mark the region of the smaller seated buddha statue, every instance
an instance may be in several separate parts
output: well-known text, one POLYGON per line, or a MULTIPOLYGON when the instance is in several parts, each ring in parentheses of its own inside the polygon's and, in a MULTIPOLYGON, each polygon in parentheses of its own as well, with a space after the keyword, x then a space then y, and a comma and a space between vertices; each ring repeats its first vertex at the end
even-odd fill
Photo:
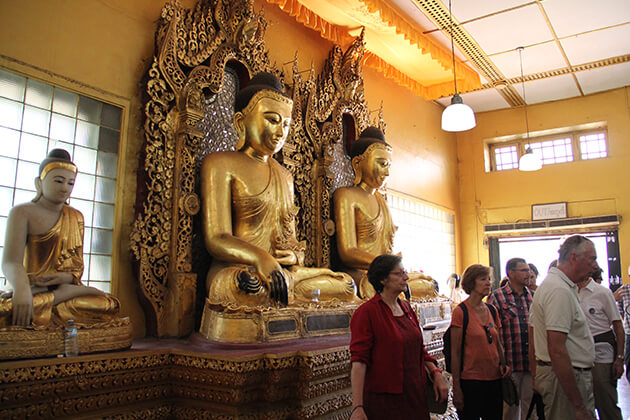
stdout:
POLYGON ((215 152, 208 155, 201 165, 201 180, 202 217, 206 247, 213 259, 206 281, 209 300, 213 303, 238 307, 268 307, 272 305, 289 306, 317 298, 321 301, 333 300, 356 301, 355 284, 346 273, 336 273, 326 268, 304 267, 305 244, 297 241, 295 220, 298 210, 294 203, 294 188, 291 173, 279 164, 272 156, 281 150, 287 138, 292 114, 292 100, 284 94, 280 81, 271 73, 259 73, 236 95, 234 124, 239 137, 235 151, 215 152))
POLYGON ((61 327, 71 318, 79 328, 116 319, 119 311, 119 302, 116 298, 97 289, 83 285, 81 279, 84 270, 83 249, 84 220, 80 212, 66 204, 74 185, 77 169, 66 150, 53 149, 39 166, 39 176, 35 179, 36 197, 30 202, 12 207, 8 217, 2 267, 5 276, 13 290, 0 295, 0 327, 17 326, 40 329, 61 327))
MULTIPOLYGON (((359 296, 363 299, 370 298, 376 293, 367 278, 367 270, 373 259, 382 254, 391 254, 396 227, 393 222, 385 198, 379 191, 386 181, 392 161, 392 147, 386 142, 382 131, 375 127, 367 127, 351 147, 350 157, 355 175, 354 186, 338 188, 334 193, 333 198, 337 248, 341 265, 340 269, 350 274, 358 285, 359 296)), ((409 273, 409 291, 412 297, 421 298, 438 296, 432 283, 422 273, 409 273)))

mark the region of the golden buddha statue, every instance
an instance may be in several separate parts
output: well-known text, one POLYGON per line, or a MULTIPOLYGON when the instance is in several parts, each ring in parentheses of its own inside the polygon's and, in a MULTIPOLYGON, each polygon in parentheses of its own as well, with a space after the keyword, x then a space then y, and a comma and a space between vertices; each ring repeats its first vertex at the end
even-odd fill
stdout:
MULTIPOLYGON (((383 254, 391 254, 396 227, 393 222, 384 197, 379 191, 388 176, 392 160, 392 147, 386 142, 382 131, 375 127, 368 127, 362 133, 351 149, 352 166, 355 174, 354 186, 338 188, 333 195, 337 248, 343 271, 349 273, 358 285, 359 296, 364 299, 372 297, 375 292, 367 279, 367 270, 374 257, 383 254)), ((418 298, 438 296, 433 285, 422 273, 409 273, 408 285, 411 296, 418 298)))
POLYGON ((77 169, 66 150, 53 149, 39 167, 39 176, 35 180, 37 195, 31 202, 18 205, 11 209, 8 217, 2 269, 13 290, 0 296, 0 327, 6 327, 10 325, 39 328, 54 328, 64 325, 70 317, 80 327, 117 319, 119 303, 116 298, 92 287, 84 286, 80 281, 83 271, 83 244, 84 222, 80 212, 66 204, 74 185, 77 169))
POLYGON ((298 209, 294 203, 293 180, 291 174, 271 156, 284 147, 291 120, 292 102, 283 92, 280 82, 273 74, 259 73, 236 95, 234 123, 239 137, 235 151, 210 153, 203 161, 201 171, 202 218, 205 229, 204 236, 207 249, 213 258, 206 282, 210 302, 231 306, 269 306, 274 302, 284 305, 310 301, 318 294, 319 300, 351 301, 356 299, 354 282, 347 274, 334 272, 325 268, 303 267, 305 245, 296 239, 295 219, 298 209))

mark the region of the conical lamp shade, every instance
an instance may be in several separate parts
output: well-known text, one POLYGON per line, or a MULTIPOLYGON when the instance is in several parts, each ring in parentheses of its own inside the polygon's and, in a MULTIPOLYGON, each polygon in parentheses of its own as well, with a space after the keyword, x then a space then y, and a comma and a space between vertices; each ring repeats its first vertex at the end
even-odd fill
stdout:
POLYGON ((521 157, 519 161, 519 170, 524 171, 536 171, 542 168, 542 161, 540 157, 536 154, 529 148, 525 152, 521 157))
POLYGON ((444 131, 455 132, 465 131, 474 128, 476 124, 475 116, 473 110, 468 106, 464 104, 459 94, 455 94, 452 98, 451 105, 444 109, 442 116, 442 121, 441 126, 444 131))

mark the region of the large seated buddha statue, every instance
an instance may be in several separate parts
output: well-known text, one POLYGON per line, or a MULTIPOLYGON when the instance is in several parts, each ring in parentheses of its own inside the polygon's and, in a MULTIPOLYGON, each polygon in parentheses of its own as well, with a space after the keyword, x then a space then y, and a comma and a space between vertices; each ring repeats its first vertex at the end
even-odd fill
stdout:
MULTIPOLYGON (((369 127, 363 131, 351 148, 350 156, 355 175, 354 186, 338 188, 333 197, 337 247, 342 270, 350 274, 358 285, 359 296, 364 299, 371 298, 375 292, 367 279, 367 269, 375 256, 392 253, 394 235, 397 228, 393 222, 384 197, 379 191, 388 176, 392 160, 392 148, 386 141, 381 130, 375 127, 369 127)), ((409 273, 409 291, 412 297, 421 298, 438 296, 432 282, 422 273, 409 273)))
POLYGON ((320 300, 352 301, 356 299, 354 282, 347 274, 334 272, 326 268, 303 267, 305 245, 297 240, 295 219, 298 209, 294 203, 293 180, 291 174, 271 156, 281 150, 287 137, 291 120, 292 102, 283 92, 282 85, 274 75, 260 72, 236 95, 234 123, 239 137, 235 151, 210 153, 203 161, 201 171, 202 217, 206 247, 213 258, 207 277, 208 301, 216 304, 246 307, 289 306, 312 300, 317 294, 320 300))
POLYGON ((66 204, 74 185, 77 169, 66 150, 53 149, 39 167, 39 175, 35 180, 37 195, 31 202, 18 205, 11 209, 8 217, 2 267, 5 276, 13 290, 0 296, 0 327, 19 326, 40 329, 52 329, 63 326, 71 317, 79 328, 116 319, 119 311, 119 302, 116 298, 97 289, 83 285, 81 279, 83 272, 83 244, 84 222, 80 212, 66 204))

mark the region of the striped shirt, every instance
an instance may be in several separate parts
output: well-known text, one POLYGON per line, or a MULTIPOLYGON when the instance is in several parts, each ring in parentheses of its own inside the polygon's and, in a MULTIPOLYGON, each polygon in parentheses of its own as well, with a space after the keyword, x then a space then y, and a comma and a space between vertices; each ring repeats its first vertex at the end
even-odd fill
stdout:
POLYGON ((506 358, 506 363, 516 372, 529 371, 529 366, 528 351, 529 339, 528 328, 529 312, 532 302, 532 292, 526 287, 524 287, 524 293, 519 296, 510 286, 509 281, 504 287, 494 290, 488 299, 488 302, 496 307, 502 323, 501 336, 506 358))

